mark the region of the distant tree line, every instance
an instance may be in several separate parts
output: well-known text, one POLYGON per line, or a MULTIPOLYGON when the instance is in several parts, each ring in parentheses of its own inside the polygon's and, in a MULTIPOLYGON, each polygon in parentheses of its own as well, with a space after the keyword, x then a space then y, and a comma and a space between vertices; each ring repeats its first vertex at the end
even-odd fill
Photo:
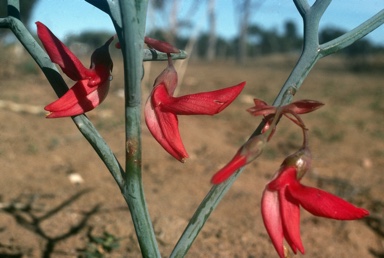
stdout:
MULTIPOLYGON (((265 29, 255 24, 248 26, 248 35, 246 47, 246 53, 248 58, 279 53, 300 53, 303 46, 302 38, 299 34, 295 23, 291 21, 287 21, 284 25, 282 33, 280 33, 275 29, 265 29)), ((384 45, 374 45, 369 39, 364 38, 339 52, 343 55, 350 58, 379 53, 384 53, 384 45)), ((76 35, 71 35, 67 37, 66 42, 69 45, 76 43, 81 43, 88 46, 92 49, 96 48, 104 43, 106 38, 110 37, 110 33, 106 32, 87 31, 76 35)), ((228 40, 218 36, 215 43, 215 55, 216 59, 230 59, 235 58, 239 50, 239 38, 237 37, 228 40)), ((198 36, 194 49, 194 57, 201 59, 207 58, 207 54, 209 41, 209 33, 203 33, 198 36)), ((338 28, 326 27, 320 31, 319 36, 320 43, 326 42, 344 34, 344 30, 338 28)), ((175 35, 174 40, 174 44, 181 49, 185 49, 190 39, 186 36, 175 35)), ((149 36, 162 40, 168 40, 167 32, 160 30, 156 30, 149 32, 149 36)))
MULTIPOLYGON (((291 21, 287 21, 284 25, 283 33, 279 33, 276 29, 265 29, 255 24, 248 26, 248 37, 246 43, 246 53, 248 58, 265 55, 280 53, 300 53, 303 46, 302 36, 299 34, 295 23, 291 21)), ((378 53, 384 53, 384 45, 374 45, 369 39, 364 38, 339 52, 346 57, 354 57, 378 53)), ((216 58, 223 59, 236 58, 239 50, 239 37, 228 40, 218 36, 216 40, 215 53, 216 58)), ((199 58, 203 59, 207 56, 209 35, 208 33, 202 33, 197 39, 194 52, 199 58)), ((326 42, 344 34, 346 31, 338 28, 326 27, 320 31, 319 36, 320 43, 326 42)), ((190 38, 181 36, 176 36, 175 45, 184 50, 190 38)), ((160 30, 156 30, 149 33, 150 36, 165 40, 166 33, 160 30)))

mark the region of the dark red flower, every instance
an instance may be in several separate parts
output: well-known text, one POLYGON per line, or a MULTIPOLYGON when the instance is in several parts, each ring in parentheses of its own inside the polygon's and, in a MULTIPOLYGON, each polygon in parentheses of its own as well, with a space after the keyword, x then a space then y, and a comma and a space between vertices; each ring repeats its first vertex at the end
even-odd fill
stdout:
POLYGON ((175 47, 167 42, 155 39, 148 37, 144 37, 144 42, 151 48, 153 48, 157 50, 158 51, 166 53, 180 53, 180 50, 175 47))
MULTIPOLYGON (((144 44, 145 42, 148 46, 149 47, 161 52, 168 53, 180 53, 180 50, 167 42, 155 39, 148 37, 144 37, 144 44)), ((118 41, 115 45, 116 48, 120 49, 121 47, 120 41, 119 43, 118 41)))
POLYGON ((298 119, 297 115, 304 114, 314 111, 318 109, 324 105, 323 103, 313 100, 299 100, 283 106, 272 106, 268 104, 262 100, 258 99, 254 99, 255 106, 246 110, 256 117, 261 115, 266 116, 272 115, 276 113, 278 108, 281 112, 281 116, 282 114, 297 124, 302 127, 304 126, 298 119))
POLYGON ((254 102, 255 106, 246 110, 255 116, 263 115, 266 116, 271 114, 275 114, 278 108, 281 109, 281 113, 284 114, 290 113, 299 114, 303 114, 311 112, 323 106, 324 104, 320 102, 313 100, 299 100, 283 106, 278 107, 269 105, 265 102, 262 100, 258 99, 254 99, 254 102))
POLYGON ((299 115, 311 112, 323 106, 323 103, 312 100, 301 100, 293 102, 287 105, 277 107, 268 105, 266 102, 258 99, 254 99, 255 106, 246 110, 256 116, 263 115, 265 123, 260 135, 253 136, 240 148, 230 162, 217 172, 215 174, 211 179, 211 183, 216 184, 220 184, 226 180, 239 169, 257 158, 262 152, 265 145, 272 137, 276 129, 276 125, 281 116, 285 116, 298 125, 305 131, 305 126, 299 115))
POLYGON ((261 134, 251 138, 240 148, 232 159, 225 166, 215 173, 211 180, 211 184, 219 184, 225 181, 239 169, 249 163, 255 159, 261 154, 264 147, 267 142, 266 134, 261 134))
POLYGON ((62 97, 45 107, 45 110, 49 111, 47 118, 65 117, 78 115, 84 113, 93 109, 101 103, 106 97, 109 90, 109 87, 113 65, 109 52, 109 45, 115 37, 112 37, 102 46, 94 51, 91 57, 91 63, 90 68, 84 67, 80 60, 41 22, 36 22, 38 36, 52 61, 60 66, 62 70, 68 77, 77 82, 62 97))
POLYGON ((213 91, 186 95, 178 97, 172 96, 177 85, 177 74, 172 64, 172 60, 169 55, 167 68, 159 75, 155 81, 153 89, 145 105, 145 119, 147 126, 154 137, 167 152, 180 161, 184 162, 188 156, 180 136, 178 125, 177 115, 213 115, 220 112, 228 106, 240 93, 245 85, 245 81, 235 86, 213 91))
POLYGON ((281 258, 285 258, 283 242, 284 238, 295 254, 299 251, 304 254, 304 249, 300 235, 300 205, 313 215, 323 217, 340 220, 350 220, 359 219, 369 215, 367 210, 359 208, 344 200, 334 195, 319 189, 302 185, 299 181, 305 173, 310 169, 311 157, 308 149, 301 149, 300 151, 291 156, 287 157, 274 177, 267 185, 263 194, 261 206, 263 221, 268 233, 277 252, 281 258))

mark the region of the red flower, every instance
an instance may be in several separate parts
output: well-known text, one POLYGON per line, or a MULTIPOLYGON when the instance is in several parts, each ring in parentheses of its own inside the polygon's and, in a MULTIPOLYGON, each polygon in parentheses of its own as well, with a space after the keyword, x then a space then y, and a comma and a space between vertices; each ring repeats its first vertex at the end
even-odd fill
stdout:
POLYGON ((255 116, 262 115, 266 116, 271 114, 275 114, 278 108, 282 109, 281 113, 283 114, 290 113, 299 114, 303 114, 311 112, 319 108, 324 105, 323 103, 313 100, 301 100, 295 101, 289 104, 279 107, 269 105, 265 102, 262 100, 258 99, 254 99, 254 102, 255 106, 246 110, 249 112, 253 115, 255 116))
POLYGON ((304 249, 300 235, 300 206, 316 216, 340 220, 350 220, 359 219, 369 215, 367 210, 359 208, 344 200, 334 195, 319 189, 302 185, 299 181, 305 173, 310 167, 310 154, 308 149, 303 149, 285 160, 272 181, 268 183, 264 191, 262 199, 261 208, 264 224, 275 248, 281 258, 285 257, 284 253, 283 240, 285 239, 295 254, 299 251, 304 254, 304 249))
POLYGON ((245 85, 245 81, 235 86, 213 91, 187 95, 178 97, 172 97, 177 84, 177 74, 173 66, 171 57, 168 52, 168 67, 155 79, 154 87, 145 105, 145 120, 148 128, 154 137, 167 152, 180 161, 184 162, 188 155, 182 142, 179 131, 177 115, 213 115, 219 113, 229 105, 240 93, 245 85))
POLYGON ((230 162, 218 171, 211 179, 211 183, 216 184, 220 184, 229 178, 236 171, 258 157, 261 153, 266 143, 270 140, 274 133, 276 128, 276 124, 282 115, 285 116, 305 130, 305 126, 299 115, 311 112, 319 108, 325 104, 314 100, 301 100, 290 103, 290 104, 278 107, 268 105, 266 102, 258 99, 254 99, 255 106, 246 110, 255 116, 263 115, 265 120, 265 124, 261 132, 262 134, 251 137, 237 152, 230 162))
POLYGON ((89 69, 84 67, 78 58, 41 22, 36 22, 38 36, 42 42, 49 56, 54 63, 58 64, 66 75, 73 80, 78 82, 68 90, 62 97, 45 107, 45 110, 50 111, 46 118, 52 118, 72 116, 78 115, 84 113, 93 109, 103 101, 107 95, 111 78, 111 73, 113 65, 108 48, 114 37, 112 37, 102 46, 94 51, 91 57, 91 65, 89 69))
POLYGON ((155 39, 148 37, 144 37, 144 42, 151 48, 153 48, 157 50, 158 51, 166 53, 180 53, 180 50, 175 47, 167 42, 155 39))
POLYGON ((251 138, 240 148, 232 159, 212 177, 211 182, 213 184, 219 184, 225 181, 236 171, 242 167, 249 163, 255 159, 261 154, 264 147, 267 142, 266 134, 261 134, 255 136, 251 138))
MULTIPOLYGON (((303 125, 297 115, 301 114, 305 114, 316 110, 323 106, 324 104, 320 102, 313 100, 301 100, 295 101, 289 104, 279 107, 269 105, 262 100, 258 99, 254 99, 255 106, 246 110, 252 114, 252 115, 257 116, 261 115, 266 116, 275 114, 277 111, 277 109, 281 110, 281 115, 285 116, 295 123, 302 127, 303 125)), ((268 128, 268 123, 264 129, 268 128)))
MULTIPOLYGON (((144 43, 146 43, 149 47, 161 52, 168 53, 180 53, 180 50, 175 47, 167 42, 158 40, 148 37, 144 37, 144 43)), ((120 49, 121 47, 120 41, 119 43, 118 41, 115 45, 116 48, 120 49)))

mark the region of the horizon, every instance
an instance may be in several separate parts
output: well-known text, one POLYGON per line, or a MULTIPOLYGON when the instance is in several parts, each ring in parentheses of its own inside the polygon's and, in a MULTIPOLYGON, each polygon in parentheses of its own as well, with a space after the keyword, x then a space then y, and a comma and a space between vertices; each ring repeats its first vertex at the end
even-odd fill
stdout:
MULTIPOLYGON (((35 22, 40 21, 50 27, 58 37, 64 40, 67 36, 79 34, 85 31, 109 31, 114 34, 114 27, 108 15, 84 1, 76 1, 77 4, 68 5, 68 0, 57 0, 53 1, 45 0, 39 0, 33 10, 30 18, 29 26, 34 33, 36 31, 35 22)), ((345 2, 338 0, 331 3, 324 15, 320 23, 320 30, 326 27, 330 27, 340 29, 347 31, 352 29, 379 11, 384 8, 384 2, 377 0, 369 0, 370 4, 359 5, 360 1, 356 0, 345 2)), ((295 24, 300 36, 302 36, 302 19, 291 1, 282 3, 278 0, 272 0, 261 4, 250 20, 250 25, 256 24, 266 30, 275 30, 280 34, 283 30, 285 21, 293 21, 295 24)), ((220 0, 216 4, 215 13, 216 11, 217 35, 227 40, 237 37, 237 27, 236 16, 233 8, 227 6, 233 7, 233 1, 227 0, 220 0)), ((178 18, 187 16, 192 17, 191 21, 195 21, 191 29, 186 31, 190 34, 199 34, 207 32, 208 26, 206 11, 206 7, 202 0, 198 5, 192 6, 194 0, 186 0, 182 2, 178 18)), ((149 32, 154 29, 161 29, 165 30, 169 21, 163 17, 163 13, 157 12, 156 14, 149 3, 147 25, 146 30, 149 32)), ((372 43, 378 45, 384 45, 384 26, 382 26, 366 36, 372 43)), ((183 34, 180 30, 178 35, 183 34)))

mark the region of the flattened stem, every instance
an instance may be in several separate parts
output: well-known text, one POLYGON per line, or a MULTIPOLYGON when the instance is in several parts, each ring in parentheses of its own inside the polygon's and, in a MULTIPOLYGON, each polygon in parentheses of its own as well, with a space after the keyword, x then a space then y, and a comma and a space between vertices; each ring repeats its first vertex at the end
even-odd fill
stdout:
MULTIPOLYGON (((158 247, 145 199, 142 182, 141 167, 141 80, 143 72, 142 66, 143 56, 144 35, 148 2, 147 0, 128 0, 124 1, 119 1, 119 6, 122 24, 121 28, 115 24, 116 30, 119 37, 124 63, 125 106, 126 142, 126 172, 125 185, 123 191, 124 197, 129 207, 136 233, 143 257, 161 257, 158 247)), ((114 20, 118 20, 118 17, 112 18, 114 20)))

